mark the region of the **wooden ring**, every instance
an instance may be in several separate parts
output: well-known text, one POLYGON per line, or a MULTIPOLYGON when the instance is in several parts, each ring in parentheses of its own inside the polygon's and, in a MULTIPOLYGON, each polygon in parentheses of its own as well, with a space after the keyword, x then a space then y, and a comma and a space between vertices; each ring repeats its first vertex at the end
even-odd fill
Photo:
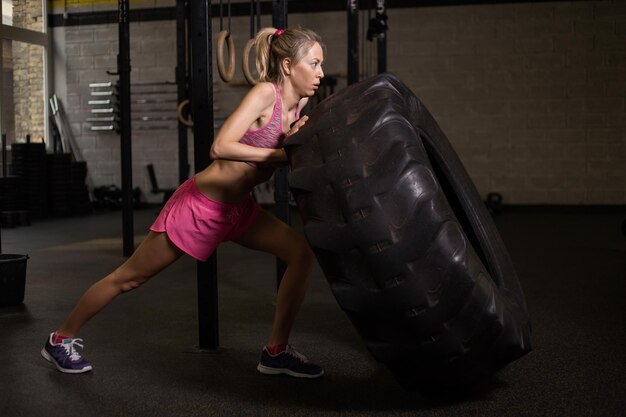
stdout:
POLYGON ((190 99, 184 99, 177 107, 177 115, 180 122, 185 125, 189 127, 193 127, 193 122, 188 120, 183 117, 182 111, 184 107, 190 103, 190 99))
POLYGON ((234 78, 235 68, 235 50, 233 38, 228 31, 224 30, 218 34, 217 43, 217 51, 216 56, 219 75, 224 82, 230 82, 234 78), (224 60, 224 46, 227 39, 228 41, 228 47, 229 63, 228 68, 225 67, 224 60))
POLYGON ((246 44, 243 51, 243 70, 244 76, 247 81, 250 85, 256 85, 258 81, 254 77, 251 72, 249 68, 249 55, 251 50, 255 43, 255 39, 250 39, 246 44))

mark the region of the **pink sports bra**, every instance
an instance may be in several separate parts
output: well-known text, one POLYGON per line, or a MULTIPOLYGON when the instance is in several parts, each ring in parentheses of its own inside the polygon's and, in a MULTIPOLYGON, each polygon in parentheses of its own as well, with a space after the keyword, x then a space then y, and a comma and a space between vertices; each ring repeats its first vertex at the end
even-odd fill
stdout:
MULTIPOLYGON (((247 145, 262 148, 268 148, 277 149, 282 148, 286 135, 282 128, 282 101, 280 93, 280 88, 277 84, 272 84, 275 89, 276 97, 272 115, 268 123, 260 129, 254 130, 248 130, 242 137, 239 142, 247 145)), ((263 163, 245 162, 250 165, 259 168, 266 168, 273 167, 273 164, 263 163)), ((296 107, 295 121, 299 119, 299 108, 296 107)))

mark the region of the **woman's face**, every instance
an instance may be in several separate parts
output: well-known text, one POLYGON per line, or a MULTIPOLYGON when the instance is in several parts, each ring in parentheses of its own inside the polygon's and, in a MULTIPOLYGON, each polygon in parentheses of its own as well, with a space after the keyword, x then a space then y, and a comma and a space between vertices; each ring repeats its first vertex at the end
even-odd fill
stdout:
POLYGON ((323 50, 319 43, 315 42, 312 46, 301 60, 294 65, 290 66, 289 71, 289 77, 294 88, 301 97, 309 97, 314 95, 319 86, 321 80, 324 76, 322 66, 324 58, 323 54, 323 50))

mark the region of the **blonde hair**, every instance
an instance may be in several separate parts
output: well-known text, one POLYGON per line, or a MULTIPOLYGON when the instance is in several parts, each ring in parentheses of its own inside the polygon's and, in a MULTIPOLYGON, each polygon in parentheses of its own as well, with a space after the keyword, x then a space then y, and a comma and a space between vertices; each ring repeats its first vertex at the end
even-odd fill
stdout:
POLYGON ((315 43, 319 43, 325 53, 325 47, 319 35, 313 31, 299 26, 295 26, 285 30, 276 37, 277 29, 269 27, 259 30, 255 37, 256 63, 256 67, 260 81, 279 83, 284 79, 281 63, 285 58, 289 58, 293 64, 297 64, 307 53, 315 43))

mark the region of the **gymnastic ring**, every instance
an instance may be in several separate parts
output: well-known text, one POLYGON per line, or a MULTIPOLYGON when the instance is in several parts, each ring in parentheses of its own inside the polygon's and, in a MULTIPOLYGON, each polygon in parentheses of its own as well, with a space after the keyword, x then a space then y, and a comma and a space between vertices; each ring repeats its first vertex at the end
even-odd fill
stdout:
POLYGON ((233 79, 235 71, 235 50, 233 38, 228 31, 224 30, 218 34, 217 43, 217 63, 219 75, 224 82, 229 82, 233 79), (228 68, 225 67, 224 60, 224 47, 226 39, 228 42, 228 47, 229 63, 228 68))
POLYGON ((177 110, 177 115, 180 122, 185 125, 189 127, 193 127, 193 122, 188 120, 183 117, 182 111, 185 106, 190 103, 190 99, 185 99, 178 105, 177 110))
POLYGON ((250 85, 256 85, 258 81, 254 77, 251 72, 249 68, 249 55, 252 48, 255 42, 255 38, 251 38, 246 44, 243 51, 243 70, 244 76, 247 81, 250 85))

